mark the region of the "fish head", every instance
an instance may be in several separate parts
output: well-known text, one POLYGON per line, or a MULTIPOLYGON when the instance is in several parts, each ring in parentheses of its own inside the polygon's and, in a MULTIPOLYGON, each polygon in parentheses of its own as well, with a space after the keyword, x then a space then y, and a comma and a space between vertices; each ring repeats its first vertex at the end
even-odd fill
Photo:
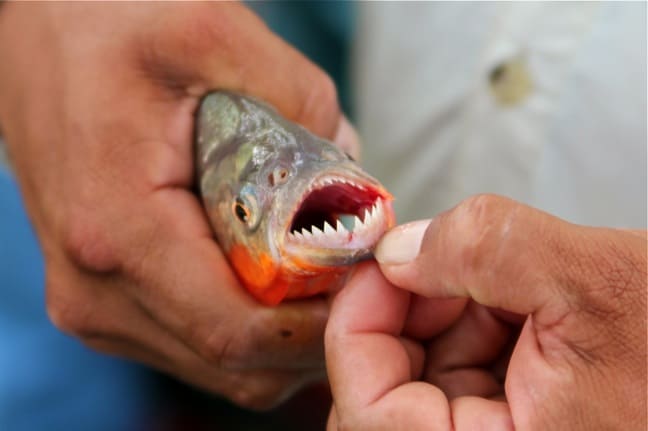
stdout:
POLYGON ((395 224, 391 203, 392 197, 378 181, 361 169, 359 165, 338 147, 280 116, 274 109, 256 100, 229 92, 217 92, 209 95, 202 102, 197 121, 197 163, 201 194, 213 229, 219 243, 244 284, 260 299, 268 298, 266 291, 281 290, 286 297, 306 296, 324 289, 321 283, 315 283, 316 287, 303 288, 322 274, 337 273, 355 262, 371 257, 373 247, 385 231, 395 224))

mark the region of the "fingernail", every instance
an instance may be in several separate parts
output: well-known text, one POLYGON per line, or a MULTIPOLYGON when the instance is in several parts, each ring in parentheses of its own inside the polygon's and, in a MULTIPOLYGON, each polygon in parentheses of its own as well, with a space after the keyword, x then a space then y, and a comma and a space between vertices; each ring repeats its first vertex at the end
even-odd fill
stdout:
POLYGON ((374 253, 375 258, 380 264, 389 265, 402 264, 407 263, 415 259, 419 253, 424 234, 431 221, 428 219, 413 222, 398 226, 386 233, 378 243, 374 253))
POLYGON ((335 143, 357 161, 360 155, 360 146, 359 137, 354 128, 344 115, 340 121, 334 140, 335 143))

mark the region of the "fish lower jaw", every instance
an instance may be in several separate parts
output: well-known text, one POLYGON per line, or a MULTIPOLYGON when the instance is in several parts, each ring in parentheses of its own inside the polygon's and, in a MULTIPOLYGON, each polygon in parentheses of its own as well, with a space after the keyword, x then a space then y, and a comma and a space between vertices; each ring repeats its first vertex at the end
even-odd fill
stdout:
POLYGON ((313 225, 309 228, 305 227, 298 231, 292 231, 286 235, 286 245, 291 248, 301 248, 346 250, 371 249, 385 232, 393 225, 393 218, 391 205, 379 197, 371 207, 365 208, 362 214, 342 214, 333 222, 324 221, 322 227, 313 225))

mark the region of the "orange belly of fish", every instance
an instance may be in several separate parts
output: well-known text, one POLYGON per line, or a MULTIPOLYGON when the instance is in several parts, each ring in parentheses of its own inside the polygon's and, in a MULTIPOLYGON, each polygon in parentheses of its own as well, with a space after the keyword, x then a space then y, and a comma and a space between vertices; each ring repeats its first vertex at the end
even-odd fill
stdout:
POLYGON ((340 288, 350 267, 332 267, 320 268, 308 267, 308 274, 294 273, 279 265, 268 255, 263 254, 258 257, 253 257, 245 246, 235 245, 231 249, 228 255, 230 261, 245 288, 258 300, 267 305, 276 305, 285 299, 293 299, 313 296, 331 290, 336 290, 340 288))

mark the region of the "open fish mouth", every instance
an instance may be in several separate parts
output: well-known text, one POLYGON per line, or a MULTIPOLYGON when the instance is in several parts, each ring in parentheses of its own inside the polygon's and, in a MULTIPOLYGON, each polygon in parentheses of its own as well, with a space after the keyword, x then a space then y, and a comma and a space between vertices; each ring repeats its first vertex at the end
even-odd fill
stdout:
POLYGON ((381 187, 359 179, 352 179, 348 177, 330 175, 320 178, 313 182, 303 197, 294 215, 286 237, 288 243, 299 248, 333 249, 341 251, 371 249, 386 230, 392 226, 394 221, 390 195, 381 187))

